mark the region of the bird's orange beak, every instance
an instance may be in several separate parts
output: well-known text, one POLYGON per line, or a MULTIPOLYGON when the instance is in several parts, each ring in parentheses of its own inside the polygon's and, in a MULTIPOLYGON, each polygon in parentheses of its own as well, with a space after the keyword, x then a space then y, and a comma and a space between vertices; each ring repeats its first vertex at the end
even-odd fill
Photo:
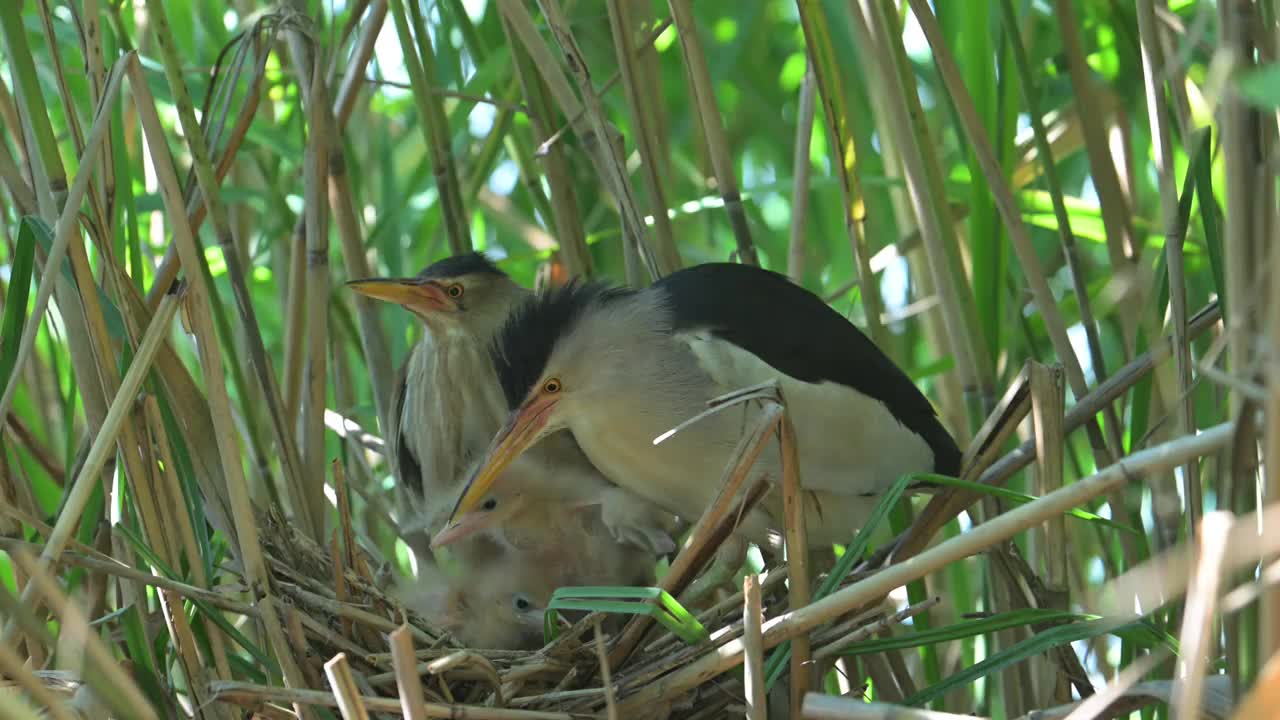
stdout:
POLYGON ((476 468, 458 500, 443 533, 448 531, 455 521, 471 512, 487 495, 495 482, 512 462, 543 436, 551 412, 558 401, 558 397, 539 394, 529 400, 510 415, 507 423, 495 438, 488 451, 482 464, 476 468))
POLYGON ((453 304, 440 284, 434 281, 414 278, 370 278, 347 282, 347 286, 356 292, 371 298, 398 304, 417 314, 452 310, 453 304))

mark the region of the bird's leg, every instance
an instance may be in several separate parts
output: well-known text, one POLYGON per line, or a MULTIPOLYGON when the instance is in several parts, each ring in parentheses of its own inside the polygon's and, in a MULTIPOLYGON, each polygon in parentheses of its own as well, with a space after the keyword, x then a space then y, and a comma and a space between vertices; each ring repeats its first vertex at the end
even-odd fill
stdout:
POLYGON ((746 540, 739 535, 733 533, 721 544, 708 568, 691 583, 678 600, 687 607, 696 606, 700 601, 717 587, 728 582, 745 562, 747 550, 746 540))

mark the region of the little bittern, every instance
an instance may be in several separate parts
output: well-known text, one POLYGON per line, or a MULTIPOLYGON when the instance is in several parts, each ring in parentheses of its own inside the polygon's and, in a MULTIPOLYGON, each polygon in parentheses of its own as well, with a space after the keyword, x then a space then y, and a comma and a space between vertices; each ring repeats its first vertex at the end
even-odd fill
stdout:
MULTIPOLYGON (((813 294, 780 275, 748 265, 716 263, 673 272, 642 291, 576 283, 535 295, 514 311, 498 336, 492 353, 511 414, 456 504, 451 521, 478 510, 505 467, 545 435, 569 428, 585 454, 607 479, 686 519, 696 518, 713 499, 751 407, 747 404, 714 414, 669 436, 669 430, 705 410, 710 399, 771 380, 778 384, 795 431, 810 546, 849 542, 885 489, 904 473, 957 473, 961 454, 930 403, 903 371, 851 323, 813 294)), ((773 492, 743 518, 738 531, 755 542, 766 543, 783 528, 781 493, 773 492)), ((756 463, 757 474, 780 480, 780 452, 765 451, 756 463)))

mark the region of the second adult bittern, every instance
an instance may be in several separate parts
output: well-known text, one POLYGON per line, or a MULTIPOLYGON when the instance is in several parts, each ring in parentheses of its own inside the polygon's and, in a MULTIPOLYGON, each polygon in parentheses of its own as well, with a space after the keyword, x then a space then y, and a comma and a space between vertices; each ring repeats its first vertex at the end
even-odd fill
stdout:
MULTIPOLYGON (((489 354, 489 345, 514 306, 530 294, 479 252, 439 260, 413 277, 360 279, 347 283, 350 288, 364 295, 400 305, 424 322, 425 333, 402 367, 396 386, 388 436, 391 464, 415 516, 413 524, 431 533, 439 529, 474 456, 483 450, 506 416, 506 406, 489 354)), ((421 552, 425 547, 425 539, 409 543, 421 552)))

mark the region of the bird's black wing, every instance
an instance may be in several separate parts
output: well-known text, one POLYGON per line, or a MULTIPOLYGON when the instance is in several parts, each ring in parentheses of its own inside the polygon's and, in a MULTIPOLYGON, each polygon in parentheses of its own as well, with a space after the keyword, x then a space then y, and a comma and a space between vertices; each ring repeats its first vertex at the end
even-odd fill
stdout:
POLYGON ((423 494, 423 487, 421 467, 411 450, 405 432, 403 417, 403 410, 407 395, 407 381, 408 369, 412 356, 412 350, 399 371, 393 398, 388 436, 390 454, 395 460, 395 469, 399 483, 420 499, 423 494))
POLYGON ((807 382, 835 382, 881 401, 900 422, 923 438, 934 452, 936 472, 953 475, 959 472, 960 453, 952 437, 941 424, 932 405, 909 378, 866 335, 817 296, 776 273, 748 265, 728 263, 709 263, 677 271, 653 284, 669 294, 673 305, 675 330, 703 329, 752 353, 790 377, 807 382))

